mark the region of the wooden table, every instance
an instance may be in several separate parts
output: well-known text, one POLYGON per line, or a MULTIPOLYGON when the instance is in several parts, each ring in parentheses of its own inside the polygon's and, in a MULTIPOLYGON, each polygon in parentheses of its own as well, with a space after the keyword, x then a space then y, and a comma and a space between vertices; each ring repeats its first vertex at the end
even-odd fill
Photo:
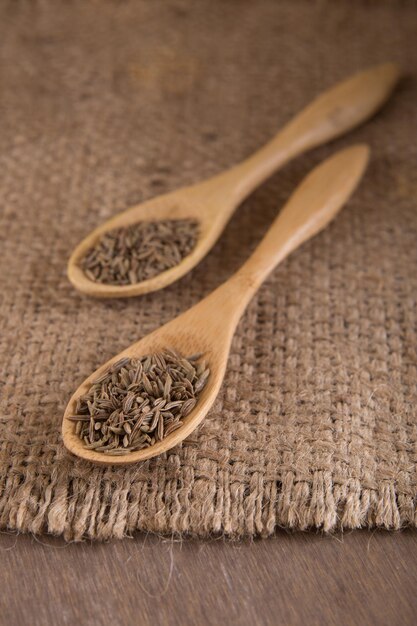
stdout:
POLYGON ((121 625, 125 626, 170 625, 192 626, 215 625, 321 625, 406 626, 417 623, 417 533, 410 531, 398 533, 356 531, 331 537, 310 533, 291 534, 281 531, 272 539, 232 544, 222 539, 206 541, 174 540, 142 535, 106 544, 94 543, 66 544, 60 539, 0 534, 0 563, 2 575, 0 607, 1 626, 121 625))

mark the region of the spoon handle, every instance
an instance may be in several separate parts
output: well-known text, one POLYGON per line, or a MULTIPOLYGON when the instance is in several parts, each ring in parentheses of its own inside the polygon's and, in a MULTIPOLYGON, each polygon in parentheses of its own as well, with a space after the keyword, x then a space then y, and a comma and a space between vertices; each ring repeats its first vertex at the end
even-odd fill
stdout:
POLYGON ((237 204, 246 197, 275 171, 296 156, 306 151, 336 138, 368 119, 379 109, 388 98, 400 76, 399 68, 393 63, 386 63, 357 74, 321 94, 284 127, 272 140, 250 157, 218 177, 219 186, 221 193, 229 192, 237 204))
POLYGON ((362 177, 369 159, 369 148, 365 145, 357 145, 338 152, 315 168, 299 185, 269 229, 267 233, 252 255, 234 275, 205 299, 207 305, 210 299, 209 309, 216 311, 216 315, 211 317, 220 332, 226 318, 231 322, 229 329, 232 333, 247 304, 262 283, 274 268, 286 257, 304 242, 318 233, 334 218, 352 193, 362 177))

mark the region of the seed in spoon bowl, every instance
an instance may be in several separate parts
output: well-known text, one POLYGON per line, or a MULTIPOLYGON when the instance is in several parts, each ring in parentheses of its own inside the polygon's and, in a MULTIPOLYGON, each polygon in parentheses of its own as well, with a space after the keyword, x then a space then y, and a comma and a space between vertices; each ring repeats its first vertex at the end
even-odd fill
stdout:
POLYGON ((172 350, 166 350, 159 353, 144 356, 139 359, 124 358, 117 362, 104 374, 94 381, 87 393, 77 400, 76 413, 68 418, 76 423, 75 432, 84 443, 85 448, 109 455, 122 456, 134 451, 152 446, 182 426, 183 420, 196 406, 198 396, 206 385, 210 372, 200 353, 186 358, 172 350))
POLYGON ((147 280, 179 264, 194 248, 197 242, 199 231, 198 222, 193 219, 173 219, 158 221, 143 221, 124 227, 117 228, 104 233, 80 261, 80 266, 88 278, 94 282, 112 285, 129 285, 147 280))

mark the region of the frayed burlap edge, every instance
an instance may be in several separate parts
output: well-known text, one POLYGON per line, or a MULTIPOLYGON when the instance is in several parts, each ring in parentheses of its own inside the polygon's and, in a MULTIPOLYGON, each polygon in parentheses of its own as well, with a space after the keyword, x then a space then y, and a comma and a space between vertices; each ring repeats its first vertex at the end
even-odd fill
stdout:
POLYGON ((167 483, 164 490, 159 490, 156 499, 154 493, 148 493, 147 485, 142 483, 140 501, 129 502, 130 484, 124 484, 112 492, 102 493, 95 483, 87 484, 82 480, 73 479, 68 485, 51 482, 35 495, 39 488, 35 481, 20 484, 20 476, 12 475, 7 478, 2 495, 3 504, 0 525, 20 532, 47 533, 64 536, 67 541, 90 539, 106 540, 128 536, 138 530, 152 533, 197 537, 220 535, 236 539, 246 536, 271 536, 280 526, 294 530, 320 529, 326 533, 344 529, 380 527, 386 529, 397 530, 407 526, 417 526, 415 501, 410 495, 398 493, 394 482, 383 482, 375 488, 363 488, 360 480, 350 480, 344 484, 335 484, 329 472, 315 471, 311 483, 295 481, 293 473, 284 474, 281 482, 264 481, 262 476, 253 475, 249 484, 227 489, 220 488, 214 493, 201 493, 190 505, 186 512, 181 505, 181 492, 173 493, 173 486, 167 483), (171 502, 170 507, 164 504, 165 499, 171 502))

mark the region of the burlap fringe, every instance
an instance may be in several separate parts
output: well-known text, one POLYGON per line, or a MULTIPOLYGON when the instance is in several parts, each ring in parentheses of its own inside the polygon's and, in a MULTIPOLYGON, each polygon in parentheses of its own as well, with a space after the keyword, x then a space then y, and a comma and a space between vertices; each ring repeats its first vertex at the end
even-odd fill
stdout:
POLYGON ((138 501, 132 502, 129 497, 130 487, 128 483, 111 492, 109 484, 88 483, 81 479, 73 479, 68 485, 51 482, 40 489, 39 479, 21 484, 21 477, 14 475, 8 476, 2 493, 0 525, 20 532, 47 533, 64 536, 67 541, 78 541, 85 539, 107 540, 131 535, 137 528, 159 534, 202 537, 221 535, 232 539, 252 535, 271 536, 280 526, 295 530, 315 529, 330 532, 345 529, 373 527, 396 530, 406 526, 417 526, 415 503, 411 495, 398 494, 394 483, 384 482, 376 488, 362 488, 359 480, 351 480, 342 485, 333 484, 330 472, 316 471, 310 483, 297 481, 291 472, 286 473, 281 482, 264 482, 262 476, 253 476, 249 486, 239 485, 236 490, 219 488, 216 493, 203 493, 207 485, 200 486, 202 492, 184 511, 181 492, 168 482, 157 494, 149 493, 145 482, 141 486, 138 501))

